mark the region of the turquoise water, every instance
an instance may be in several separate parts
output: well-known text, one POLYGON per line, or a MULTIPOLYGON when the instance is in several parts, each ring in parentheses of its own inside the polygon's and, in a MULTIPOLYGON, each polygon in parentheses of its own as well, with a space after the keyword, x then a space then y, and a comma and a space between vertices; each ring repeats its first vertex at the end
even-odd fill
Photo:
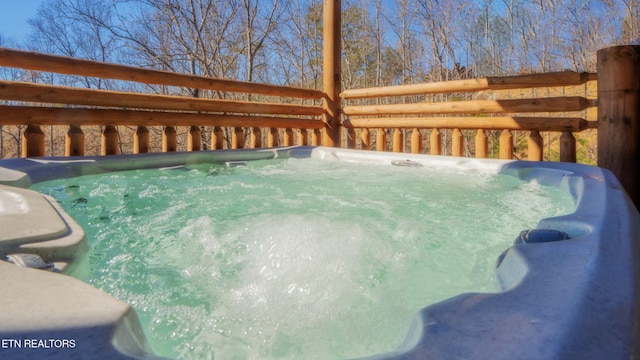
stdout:
POLYGON ((56 198, 68 213, 85 228, 91 249, 88 255, 72 274, 135 307, 152 348, 161 355, 186 359, 334 359, 358 357, 394 350, 402 341, 416 312, 422 307, 463 292, 493 291, 495 259, 523 229, 533 228, 541 218, 570 213, 574 208, 573 200, 564 192, 507 176, 473 171, 462 172, 312 160, 291 159, 277 162, 258 162, 231 168, 210 164, 167 170, 140 170, 51 181, 33 187, 56 198))

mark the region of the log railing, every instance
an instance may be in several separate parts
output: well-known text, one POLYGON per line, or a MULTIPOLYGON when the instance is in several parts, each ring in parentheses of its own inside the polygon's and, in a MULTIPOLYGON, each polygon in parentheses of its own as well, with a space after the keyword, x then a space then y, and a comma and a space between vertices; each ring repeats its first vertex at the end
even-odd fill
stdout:
POLYGON ((68 125, 69 129, 66 138, 65 155, 84 155, 84 135, 81 126, 97 125, 102 126, 101 155, 117 154, 119 137, 117 125, 138 126, 133 138, 134 153, 149 152, 149 126, 162 126, 162 151, 173 151, 177 150, 177 126, 188 126, 188 151, 202 150, 202 127, 211 127, 211 149, 219 149, 225 145, 223 127, 230 128, 229 148, 245 147, 245 137, 250 147, 320 144, 323 108, 313 100, 323 99, 323 92, 316 90, 216 79, 57 56, 0 48, 0 66, 89 77, 96 77, 148 84, 188 88, 193 93, 193 89, 214 91, 218 94, 225 92, 238 92, 255 97, 280 97, 278 102, 235 100, 141 93, 126 91, 101 90, 11 81, 0 81, 0 100, 11 101, 17 105, 0 105, 0 125, 28 125, 22 136, 22 156, 45 156, 44 134, 39 126, 46 125, 68 125), (312 101, 312 105, 294 104, 297 99, 312 101), (299 136, 294 139, 294 128, 299 136))
POLYGON ((488 157, 488 142, 486 130, 501 130, 499 141, 499 158, 513 159, 513 131, 528 131, 528 160, 543 160, 543 140, 540 131, 560 132, 560 160, 576 162, 576 140, 573 133, 596 127, 596 122, 580 117, 565 117, 567 112, 583 112, 587 109, 596 106, 596 101, 582 96, 544 97, 517 99, 432 102, 393 103, 395 97, 414 97, 429 94, 468 93, 482 91, 491 91, 545 87, 560 87, 580 85, 596 79, 596 74, 568 72, 555 73, 500 77, 361 89, 353 89, 342 92, 343 103, 343 125, 347 130, 347 147, 358 148, 358 138, 354 129, 360 129, 360 148, 371 148, 372 131, 376 131, 376 150, 387 150, 387 129, 393 129, 392 151, 405 151, 405 130, 411 130, 410 147, 412 153, 423 153, 423 129, 430 129, 429 146, 431 154, 438 155, 443 154, 441 129, 451 130, 451 155, 463 156, 465 144, 462 131, 475 130, 475 157, 488 157), (378 103, 383 102, 388 104, 348 104, 356 100, 378 98, 378 103))
POLYGON ((122 80, 150 84, 169 85, 228 92, 235 92, 312 99, 319 99, 323 96, 322 92, 315 90, 231 80, 221 79, 168 72, 116 64, 112 64, 74 58, 0 48, 0 66, 14 67, 22 69, 57 73, 62 74, 122 80))
MULTIPOLYGON (((327 111, 314 101, 323 98, 323 91, 216 79, 50 55, 0 48, 0 66, 89 77, 97 77, 148 84, 179 87, 220 92, 240 92, 246 94, 279 97, 277 101, 246 101, 67 87, 33 83, 0 80, 0 100, 12 101, 17 105, 0 105, 0 125, 28 125, 23 133, 22 156, 41 156, 45 154, 44 135, 39 126, 69 126, 65 146, 65 155, 83 155, 85 142, 82 126, 102 126, 101 155, 118 154, 119 126, 135 126, 132 153, 150 152, 148 126, 162 126, 162 151, 177 151, 177 127, 187 127, 187 151, 202 150, 202 131, 204 127, 211 128, 210 149, 251 147, 301 145, 319 145, 324 124, 319 118, 327 111), (291 103, 297 98, 313 102, 309 105, 291 103)), ((463 156, 466 141, 473 141, 475 157, 489 157, 487 131, 502 131, 499 140, 499 158, 513 159, 513 131, 528 131, 528 160, 543 160, 543 132, 560 132, 560 161, 576 161, 576 141, 573 133, 595 127, 596 122, 579 117, 566 117, 566 112, 580 112, 596 105, 594 100, 580 96, 542 97, 523 99, 477 100, 434 102, 392 103, 399 97, 407 98, 432 94, 468 93, 528 88, 574 86, 595 80, 596 74, 567 72, 463 80, 342 91, 342 127, 347 131, 346 146, 370 149, 375 135, 375 149, 424 153, 424 130, 430 130, 428 145, 430 154, 443 154, 442 131, 450 131, 450 155, 463 156), (377 104, 352 104, 374 98, 378 98, 377 104), (388 147, 387 129, 391 129, 392 139, 388 147), (361 129, 359 138, 355 129, 361 129)))

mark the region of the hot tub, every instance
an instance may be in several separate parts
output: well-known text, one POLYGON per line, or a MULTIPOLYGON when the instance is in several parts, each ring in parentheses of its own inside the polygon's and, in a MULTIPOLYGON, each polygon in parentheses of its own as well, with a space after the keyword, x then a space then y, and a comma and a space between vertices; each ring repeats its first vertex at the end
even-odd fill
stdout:
POLYGON ((129 305, 75 279, 55 273, 73 267, 86 250, 84 231, 51 198, 23 188, 51 179, 140 168, 157 168, 209 162, 235 164, 247 161, 277 158, 311 158, 438 168, 455 168, 465 172, 480 169, 512 175, 520 179, 558 187, 570 193, 576 204, 576 211, 568 215, 542 219, 537 227, 515 239, 513 245, 498 255, 495 275, 499 291, 488 293, 465 293, 423 308, 416 316, 403 344, 395 352, 369 357, 375 359, 456 359, 626 358, 637 356, 636 334, 637 310, 636 278, 638 258, 636 241, 640 224, 638 213, 615 178, 608 171, 593 167, 562 163, 513 162, 419 155, 380 153, 317 147, 294 147, 274 149, 70 158, 14 159, 0 161, 0 203, 0 256, 14 255, 13 262, 30 262, 37 267, 38 261, 18 254, 37 254, 55 264, 54 272, 31 269, 0 261, 0 306, 4 310, 0 328, 0 356, 11 358, 34 357, 67 358, 74 356, 90 358, 153 358, 136 315, 129 305))

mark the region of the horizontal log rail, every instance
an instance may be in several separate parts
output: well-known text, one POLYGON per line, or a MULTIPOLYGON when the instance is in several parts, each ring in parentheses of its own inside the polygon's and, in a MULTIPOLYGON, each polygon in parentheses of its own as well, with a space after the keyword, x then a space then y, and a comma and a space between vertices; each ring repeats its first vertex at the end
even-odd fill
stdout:
POLYGON ((583 97, 574 96, 572 97, 560 97, 525 99, 491 100, 478 100, 434 103, 418 103, 404 104, 347 106, 343 107, 343 114, 349 116, 394 115, 433 114, 480 114, 503 113, 559 112, 580 111, 596 106, 595 102, 583 97))
POLYGON ((597 74, 591 73, 581 73, 567 71, 563 72, 497 77, 489 77, 483 78, 437 82, 417 84, 390 86, 372 88, 354 89, 345 90, 341 93, 341 97, 345 100, 363 98, 368 98, 390 96, 402 96, 443 93, 466 92, 474 92, 488 90, 497 90, 520 89, 542 87, 550 87, 580 85, 597 79, 597 74))
POLYGON ((322 115, 323 111, 320 106, 301 105, 210 99, 193 98, 165 95, 132 93, 127 92, 87 89, 8 81, 0 81, 0 99, 19 101, 79 105, 167 110, 199 111, 245 113, 296 115, 322 115))
POLYGON ((403 118, 350 118, 343 121, 344 128, 372 128, 429 129, 433 128, 448 129, 467 129, 502 130, 506 129, 511 130, 527 131, 531 130, 559 132, 566 131, 579 132, 589 128, 596 128, 596 122, 578 118, 546 117, 407 117, 403 118))
POLYGON ((271 116, 252 116, 198 113, 130 110, 44 107, 13 106, 0 106, 0 125, 12 125, 16 123, 16 119, 20 119, 24 123, 39 125, 72 125, 79 126, 102 125, 165 126, 191 126, 195 124, 202 126, 240 127, 261 127, 320 129, 324 126, 321 120, 298 118, 291 118, 271 116))
POLYGON ((114 79, 152 84, 222 91, 247 93, 276 96, 312 99, 321 99, 324 94, 318 90, 238 81, 175 73, 110 63, 102 63, 94 61, 61 56, 44 54, 0 47, 0 66, 64 74, 114 79))

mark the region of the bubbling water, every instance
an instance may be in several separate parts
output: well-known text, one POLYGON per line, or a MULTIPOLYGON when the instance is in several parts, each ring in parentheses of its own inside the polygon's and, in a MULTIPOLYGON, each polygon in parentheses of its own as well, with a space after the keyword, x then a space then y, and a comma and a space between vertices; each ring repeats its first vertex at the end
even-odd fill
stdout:
POLYGON ((322 359, 359 357, 393 350, 402 342, 413 316, 423 306, 467 291, 492 291, 495 259, 523 229, 534 227, 541 218, 569 213, 574 208, 572 197, 561 191, 503 175, 424 168, 406 168, 327 161, 290 159, 238 168, 228 168, 211 164, 171 170, 141 170, 52 181, 35 186, 36 190, 53 195, 85 229, 91 246, 90 253, 71 274, 129 303, 136 309, 150 344, 161 355, 191 359, 223 358, 322 359))

